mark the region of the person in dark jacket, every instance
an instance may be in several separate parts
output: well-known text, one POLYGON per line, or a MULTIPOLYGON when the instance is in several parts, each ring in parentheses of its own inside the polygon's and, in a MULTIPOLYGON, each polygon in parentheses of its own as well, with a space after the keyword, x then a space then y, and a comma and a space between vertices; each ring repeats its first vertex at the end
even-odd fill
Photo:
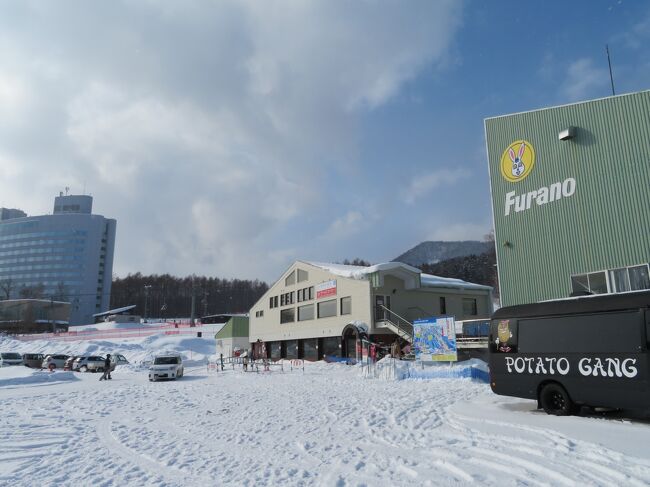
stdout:
POLYGON ((108 353, 104 362, 104 372, 102 376, 99 380, 102 381, 100 380, 112 379, 111 375, 111 366, 112 368, 111 359, 111 355, 109 354, 108 353))

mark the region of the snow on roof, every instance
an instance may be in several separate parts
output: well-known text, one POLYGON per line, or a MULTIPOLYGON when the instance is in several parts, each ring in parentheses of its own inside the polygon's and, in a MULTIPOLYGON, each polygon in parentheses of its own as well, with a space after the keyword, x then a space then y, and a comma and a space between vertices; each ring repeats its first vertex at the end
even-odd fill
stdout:
POLYGON ((421 275, 421 285, 424 287, 441 287, 465 289, 484 290, 490 290, 491 286, 482 285, 469 282, 459 279, 442 277, 423 273, 421 275))
POLYGON ((492 287, 483 285, 467 282, 460 279, 448 278, 422 273, 419 269, 400 262, 394 262, 382 263, 366 267, 360 266, 314 262, 305 262, 308 264, 320 268, 338 276, 355 279, 366 279, 368 275, 378 271, 388 271, 401 269, 415 273, 420 274, 421 287, 436 288, 440 287, 460 289, 483 290, 490 290, 492 287))
POLYGON ((419 274, 421 271, 418 269, 409 265, 399 262, 394 262, 382 263, 366 267, 360 266, 314 262, 305 262, 308 264, 315 266, 339 276, 355 279, 366 279, 368 275, 378 271, 386 271, 398 269, 402 269, 419 274))

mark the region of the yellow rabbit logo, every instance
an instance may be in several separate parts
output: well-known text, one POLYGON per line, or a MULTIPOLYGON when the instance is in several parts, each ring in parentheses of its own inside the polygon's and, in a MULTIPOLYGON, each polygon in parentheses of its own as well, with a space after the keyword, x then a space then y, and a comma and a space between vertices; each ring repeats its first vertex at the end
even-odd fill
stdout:
POLYGON ((535 152, 531 143, 524 140, 519 140, 510 144, 503 153, 500 162, 501 175, 509 182, 517 182, 525 179, 532 170, 535 163, 535 152))

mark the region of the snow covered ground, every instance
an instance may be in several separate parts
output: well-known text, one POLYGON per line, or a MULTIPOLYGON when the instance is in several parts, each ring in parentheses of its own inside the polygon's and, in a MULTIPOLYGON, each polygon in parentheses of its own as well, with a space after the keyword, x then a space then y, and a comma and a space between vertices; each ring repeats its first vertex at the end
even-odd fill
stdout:
POLYGON ((476 485, 643 486, 650 484, 650 421, 619 416, 554 418, 535 409, 535 402, 494 396, 487 385, 466 379, 388 380, 363 378, 358 367, 323 363, 307 364, 304 370, 245 373, 240 369, 208 374, 203 362, 214 349, 214 340, 166 336, 119 343, 22 343, 0 338, 0 348, 22 351, 83 351, 123 353, 134 365, 116 370, 112 381, 98 382, 99 374, 48 373, 31 371, 22 367, 0 369, 0 485, 176 486, 181 485, 332 485, 476 485), (148 382, 145 366, 137 366, 159 348, 181 350, 188 360, 185 377, 175 382, 148 382))

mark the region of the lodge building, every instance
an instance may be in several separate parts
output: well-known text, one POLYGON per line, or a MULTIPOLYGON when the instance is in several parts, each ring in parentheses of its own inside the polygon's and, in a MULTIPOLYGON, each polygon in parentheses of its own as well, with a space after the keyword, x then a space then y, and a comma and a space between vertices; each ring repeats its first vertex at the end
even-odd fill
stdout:
POLYGON ((288 358, 321 359, 325 356, 342 357, 354 357, 356 340, 361 332, 374 342, 390 345, 397 339, 402 328, 411 326, 413 320, 432 316, 451 315, 458 320, 490 317, 493 309, 491 287, 449 278, 443 278, 422 273, 419 269, 399 262, 383 263, 367 267, 297 261, 291 265, 250 310, 249 341, 261 348, 270 359, 288 358))

